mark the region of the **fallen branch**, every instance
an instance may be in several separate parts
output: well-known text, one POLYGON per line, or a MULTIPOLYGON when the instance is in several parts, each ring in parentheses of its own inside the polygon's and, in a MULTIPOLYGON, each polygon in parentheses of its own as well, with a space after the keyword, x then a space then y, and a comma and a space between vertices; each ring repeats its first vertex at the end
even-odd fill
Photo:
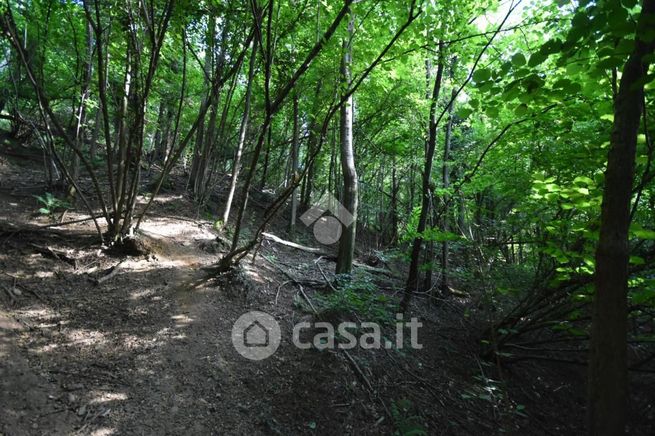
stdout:
POLYGON ((77 269, 77 259, 71 257, 62 251, 58 250, 55 250, 48 246, 43 247, 33 243, 29 244, 35 248, 37 252, 46 257, 54 258, 55 259, 69 264, 75 269, 77 269))
POLYGON ((331 255, 325 252, 319 248, 311 247, 306 246, 289 241, 282 239, 277 236, 263 231, 262 236, 266 239, 271 240, 282 245, 297 249, 303 251, 315 254, 322 256, 328 257, 331 255))
POLYGON ((90 221, 96 219, 103 218, 103 216, 101 215, 97 215, 70 221, 63 222, 63 218, 64 218, 67 211, 67 210, 62 214, 62 218, 61 218, 59 223, 55 223, 46 225, 39 226, 39 228, 47 228, 65 226, 73 224, 85 222, 90 221))
POLYGON ((344 354, 353 367, 355 371, 359 376, 367 387, 373 394, 374 390, 374 389, 371 383, 366 376, 363 371, 350 354, 347 350, 344 349, 342 350, 344 354))
POLYGON ((321 274, 325 280, 327 284, 333 292, 337 292, 337 289, 335 288, 327 277, 320 265, 320 261, 323 257, 321 256, 314 262, 317 266, 321 274))
POLYGON ((283 287, 287 284, 292 282, 291 280, 287 280, 279 285, 277 289, 275 300, 275 305, 279 304, 278 303, 278 300, 281 289, 283 287))
POLYGON ((110 268, 108 274, 100 278, 96 279, 95 278, 95 283, 97 286, 110 279, 116 275, 119 272, 120 268, 119 268, 124 261, 125 260, 121 260, 119 263, 114 266, 110 268))
MULTIPOLYGON (((295 284, 299 283, 307 285, 315 285, 317 286, 323 284, 319 281, 311 280, 302 280, 295 277, 267 256, 263 255, 262 257, 270 263, 274 267, 284 275, 292 282, 295 284)), ((207 270, 212 271, 210 266, 207 270)))
MULTIPOLYGON (((319 248, 306 246, 282 239, 277 236, 270 233, 263 232, 262 235, 264 238, 280 244, 286 246, 297 249, 301 251, 312 253, 320 256, 319 259, 323 258, 330 261, 336 262, 337 257, 326 252, 319 248)), ((388 269, 373 267, 360 262, 355 261, 352 266, 354 266, 372 273, 384 274, 393 278, 399 278, 398 274, 388 269)))
POLYGON ((392 278, 401 278, 398 274, 393 271, 387 269, 374 267, 358 262, 353 262, 353 266, 367 271, 373 273, 381 274, 386 275, 392 278))

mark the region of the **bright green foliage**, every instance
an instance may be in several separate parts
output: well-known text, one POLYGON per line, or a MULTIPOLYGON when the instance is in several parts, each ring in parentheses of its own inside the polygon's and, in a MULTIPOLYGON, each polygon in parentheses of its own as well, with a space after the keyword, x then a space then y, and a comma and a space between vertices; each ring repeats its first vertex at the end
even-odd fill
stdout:
POLYGON ((44 196, 36 195, 34 196, 37 200, 42 206, 37 210, 41 214, 47 215, 52 218, 57 210, 70 208, 71 206, 67 201, 60 199, 56 197, 50 192, 46 192, 44 196))
POLYGON ((393 299, 378 290, 370 275, 364 274, 359 274, 354 277, 347 279, 337 276, 337 290, 320 296, 317 300, 322 310, 327 313, 343 314, 347 316, 355 316, 359 319, 364 319, 373 322, 377 322, 383 325, 389 325, 395 321, 394 317, 397 307, 397 302, 393 299))

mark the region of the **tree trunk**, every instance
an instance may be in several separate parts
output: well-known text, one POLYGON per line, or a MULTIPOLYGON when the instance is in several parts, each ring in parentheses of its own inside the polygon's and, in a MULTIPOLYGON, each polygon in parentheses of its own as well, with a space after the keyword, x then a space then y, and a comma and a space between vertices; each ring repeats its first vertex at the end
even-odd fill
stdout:
POLYGON ((262 190, 265 188, 267 179, 269 163, 271 147, 271 128, 269 128, 267 135, 267 144, 265 152, 264 162, 262 170, 262 174, 260 182, 260 186, 259 189, 262 190))
POLYGON ((156 161, 158 162, 162 156, 161 144, 163 143, 164 127, 167 123, 166 116, 166 108, 165 99, 161 98, 159 106, 157 121, 157 125, 152 143, 152 154, 153 158, 151 159, 152 163, 156 161))
POLYGON ((96 109, 94 125, 91 136, 89 148, 89 159, 92 163, 96 160, 98 144, 98 138, 100 130, 101 116, 100 118, 101 113, 99 109, 96 109))
MULTIPOLYGON (((353 99, 351 94, 347 101, 340 109, 340 130, 341 162, 344 186, 343 205, 353 216, 353 222, 348 226, 342 223, 343 231, 339 243, 338 257, 336 267, 336 274, 349 274, 352 269, 356 236, 358 197, 358 180, 355 166, 353 142, 353 99)), ((348 27, 348 39, 343 42, 343 55, 341 65, 342 89, 348 89, 351 83, 352 41, 354 29, 354 16, 349 12, 351 16, 348 27)))
MULTIPOLYGON (((213 95, 213 103, 211 107, 209 119, 205 133, 203 146, 196 169, 193 186, 193 192, 199 204, 204 204, 209 194, 209 185, 208 180, 211 167, 209 165, 212 159, 215 148, 216 134, 216 126, 219 108, 220 95, 213 95)), ((214 80, 223 75, 223 70, 225 62, 225 58, 227 38, 227 34, 229 27, 229 20, 222 25, 223 29, 220 36, 221 42, 217 60, 215 57, 214 52, 217 46, 215 33, 216 21, 215 17, 210 18, 209 47, 212 53, 210 57, 211 63, 211 71, 214 71, 214 80)))
POLYGON ((309 158, 314 155, 316 147, 321 138, 319 138, 320 135, 318 123, 316 118, 317 106, 320 101, 319 97, 322 85, 322 81, 320 79, 317 83, 314 97, 315 105, 310 116, 311 120, 309 124, 309 128, 307 144, 307 157, 306 162, 308 167, 307 174, 304 180, 305 184, 301 201, 303 208, 309 208, 310 206, 312 192, 314 188, 314 181, 316 173, 316 161, 309 158))
POLYGON ((252 45, 250 60, 246 93, 245 97, 244 110, 239 131, 238 143, 234 158, 230 186, 223 216, 223 224, 227 225, 236 188, 239 174, 241 167, 241 160, 248 126, 252 92, 252 85, 254 77, 254 69, 256 61, 257 48, 257 44, 253 42, 252 45))
MULTIPOLYGON (((453 117, 453 108, 457 90, 453 89, 450 106, 448 108, 448 118, 445 135, 444 146, 444 151, 442 167, 442 186, 445 190, 449 188, 450 184, 450 169, 448 162, 450 158, 453 117)), ((449 276, 448 272, 449 266, 449 244, 445 237, 442 243, 441 264, 441 281, 439 286, 442 291, 447 291, 449 288, 449 276)), ((443 199, 445 205, 441 219, 442 226, 441 230, 445 233, 449 231, 449 207, 450 201, 447 194, 444 192, 443 199)), ((451 79, 453 75, 451 72, 451 79)))
POLYGON ((397 239, 398 235, 398 195, 399 185, 397 177, 397 159, 395 155, 392 158, 392 185, 391 190, 390 209, 391 218, 390 223, 391 227, 389 240, 387 241, 388 245, 394 244, 397 239))
POLYGON ((419 275, 419 267, 420 253, 423 240, 421 234, 425 231, 430 207, 430 190, 433 162, 436 145, 437 127, 436 117, 437 103, 440 92, 443 73, 443 49, 444 45, 441 41, 439 44, 439 61, 430 104, 429 127, 429 132, 423 174, 422 176, 421 207, 417 229, 419 235, 414 239, 412 247, 410 266, 403 299, 401 302, 401 309, 405 312, 410 302, 412 293, 417 290, 419 275))
MULTIPOLYGON (((627 308, 629 245, 628 240, 631 195, 635 169, 636 145, 644 98, 644 81, 650 62, 649 56, 655 49, 655 42, 644 42, 636 34, 636 48, 625 64, 614 106, 614 122, 611 134, 601 212, 601 222, 599 238, 596 250, 595 295, 593 306, 588 387, 588 429, 590 435, 614 435, 625 434, 628 390, 627 363, 627 308)), ((637 28, 646 29, 655 12, 655 0, 644 0, 637 28)))
MULTIPOLYGON (((291 164, 290 178, 292 179, 290 183, 293 184, 299 175, 299 122, 298 99, 297 93, 294 93, 293 100, 293 134, 292 141, 291 164)), ((294 188, 291 195, 291 214, 289 228, 289 235, 293 240, 296 228, 297 213, 299 200, 298 197, 298 189, 294 188)))
MULTIPOLYGON (((87 112, 86 107, 86 103, 90 93, 90 86, 92 78, 93 66, 93 49, 92 30, 91 25, 87 22, 86 31, 86 45, 87 51, 85 63, 83 65, 83 70, 80 97, 80 103, 77 112, 77 120, 75 130, 75 136, 74 140, 77 147, 84 142, 85 125, 87 112)), ((72 153, 73 158, 71 166, 71 177, 75 180, 79 178, 80 161, 79 157, 76 153, 72 153)), ((74 186, 70 183, 67 190, 67 196, 70 202, 74 202, 77 194, 74 186)))

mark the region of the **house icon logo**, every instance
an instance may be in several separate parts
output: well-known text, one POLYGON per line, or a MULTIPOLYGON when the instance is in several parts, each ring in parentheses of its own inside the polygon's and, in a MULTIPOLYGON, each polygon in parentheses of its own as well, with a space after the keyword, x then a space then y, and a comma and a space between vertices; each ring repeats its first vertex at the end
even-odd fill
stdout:
POLYGON ((252 311, 244 314, 237 319, 233 326, 231 335, 233 345, 237 351, 244 357, 251 360, 262 360, 270 356, 276 351, 279 346, 281 338, 281 333, 279 324, 272 316, 264 312, 256 311, 252 311))
POLYGON ((261 324, 258 319, 257 319, 244 330, 244 345, 248 347, 267 347, 270 342, 270 337, 268 329, 261 324))
POLYGON ((342 232, 342 226, 349 227, 354 221, 354 217, 333 195, 327 193, 322 196, 320 200, 304 213, 301 215, 300 220, 308 227, 314 224, 313 229, 314 236, 319 243, 326 245, 331 245, 335 243, 340 239, 342 232), (323 215, 328 211, 333 215, 323 215))

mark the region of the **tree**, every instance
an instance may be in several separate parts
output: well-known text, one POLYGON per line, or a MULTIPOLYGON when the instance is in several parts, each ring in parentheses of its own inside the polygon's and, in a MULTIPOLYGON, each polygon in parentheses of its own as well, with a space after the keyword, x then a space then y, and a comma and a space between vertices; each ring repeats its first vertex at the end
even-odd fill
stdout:
POLYGON ((443 42, 439 42, 439 57, 436 76, 432 88, 432 92, 430 102, 430 109, 428 135, 424 165, 422 177, 421 198, 421 208, 416 231, 418 235, 413 241, 412 246, 410 265, 405 290, 405 295, 401 304, 402 309, 406 310, 410 300, 411 294, 417 290, 419 275, 419 263, 421 248, 423 240, 422 234, 426 229, 431 200, 430 195, 431 190, 433 161, 436 148, 438 119, 437 118, 437 104, 440 93, 442 81, 444 65, 444 46, 443 42))
POLYGON ((588 426, 590 435, 616 435, 626 433, 626 421, 628 387, 627 368, 627 315, 629 244, 630 208, 635 170, 637 138, 641 115, 644 108, 644 84, 655 48, 655 38, 641 33, 650 26, 655 17, 655 0, 644 0, 635 35, 635 48, 624 65, 618 90, 614 104, 614 118, 608 155, 600 223, 600 233, 595 255, 596 269, 594 281, 596 292, 593 305, 588 388, 588 426))
MULTIPOLYGON (((351 93, 346 99, 340 110, 340 151, 343 179, 343 205, 353 216, 352 224, 348 225, 342 224, 343 230, 339 243, 338 257, 336 267, 336 274, 349 274, 352 269, 352 264, 354 256, 357 221, 358 197, 358 182, 353 143, 353 98, 351 93)), ((343 42, 343 54, 341 62, 341 73, 342 89, 349 89, 351 85, 352 42, 354 27, 354 18, 351 12, 348 27, 348 36, 343 42)))
POLYGON ((237 185, 238 175, 241 169, 241 161, 248 127, 254 77, 257 48, 256 44, 252 44, 251 56, 250 58, 244 108, 238 135, 238 141, 233 161, 231 179, 222 219, 223 224, 227 225, 229 218, 232 204, 237 185))

